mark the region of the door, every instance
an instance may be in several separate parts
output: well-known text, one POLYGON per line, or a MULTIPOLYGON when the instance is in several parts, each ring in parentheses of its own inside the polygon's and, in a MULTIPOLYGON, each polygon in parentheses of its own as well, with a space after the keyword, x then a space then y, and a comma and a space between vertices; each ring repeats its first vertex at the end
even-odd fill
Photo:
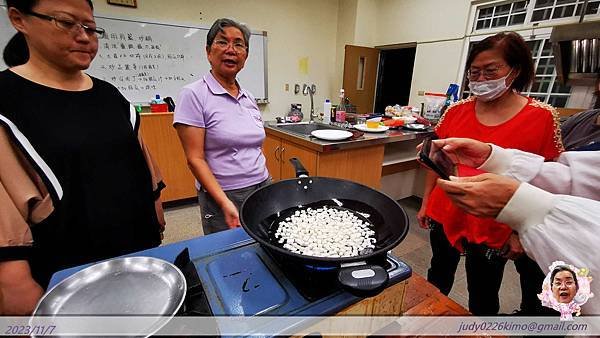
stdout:
POLYGON ((367 114, 373 113, 374 105, 374 101, 379 53, 379 49, 350 45, 345 45, 345 52, 343 82, 343 86, 346 95, 349 99, 351 104, 356 105, 356 113, 367 114))
POLYGON ((280 161, 281 139, 267 134, 264 142, 263 143, 263 153, 266 159, 266 165, 269 172, 274 182, 281 179, 280 173, 281 169, 280 161))
POLYGON ((394 49, 382 50, 380 54, 376 89, 375 112, 380 113, 384 112, 386 106, 392 106, 396 104, 403 106, 408 105, 412 81, 414 64, 416 52, 416 47, 408 47, 394 49))

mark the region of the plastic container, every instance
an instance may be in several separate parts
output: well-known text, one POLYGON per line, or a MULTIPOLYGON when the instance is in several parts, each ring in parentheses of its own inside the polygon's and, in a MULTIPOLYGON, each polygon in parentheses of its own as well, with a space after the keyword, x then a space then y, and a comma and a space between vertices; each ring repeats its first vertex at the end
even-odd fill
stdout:
POLYGON ((336 110, 336 122, 342 123, 346 121, 346 114, 345 110, 336 110))
POLYGON ((326 99, 323 106, 323 114, 324 112, 323 118, 323 122, 327 124, 329 124, 331 121, 331 109, 332 105, 330 100, 328 99, 326 99))
POLYGON ((443 108, 447 98, 446 94, 440 93, 430 93, 426 92, 425 95, 425 111, 423 112, 423 116, 430 121, 436 121, 440 119, 443 108))
POLYGON ((168 112, 168 104, 164 102, 161 98, 159 94, 156 94, 155 98, 152 99, 150 104, 151 112, 156 113, 168 112))
POLYGON ((303 120, 303 114, 301 110, 302 106, 301 104, 291 104, 291 108, 287 115, 285 119, 287 123, 288 122, 299 122, 303 120))
POLYGON ((161 104, 151 104, 150 106, 152 114, 153 113, 159 113, 168 112, 168 104, 164 103, 159 103, 161 104))
POLYGON ((159 94, 156 94, 154 98, 151 99, 151 104, 160 104, 165 103, 164 100, 162 100, 159 94))

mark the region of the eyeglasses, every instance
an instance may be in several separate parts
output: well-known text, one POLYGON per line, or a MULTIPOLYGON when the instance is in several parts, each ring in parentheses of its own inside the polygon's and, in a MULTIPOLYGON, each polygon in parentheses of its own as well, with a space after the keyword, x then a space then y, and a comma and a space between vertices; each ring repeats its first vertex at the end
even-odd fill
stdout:
POLYGON ((53 21, 58 28, 69 32, 73 34, 78 34, 81 28, 88 36, 101 38, 105 36, 106 31, 102 28, 96 27, 91 25, 87 25, 67 17, 59 17, 51 16, 29 11, 27 14, 44 20, 53 21))
POLYGON ((469 80, 472 81, 476 81, 480 76, 483 72, 483 77, 487 80, 491 80, 497 78, 498 71, 502 68, 506 66, 507 65, 497 65, 497 66, 486 68, 482 70, 481 70, 477 68, 472 68, 467 71, 467 75, 469 80))
POLYGON ((230 42, 223 40, 214 40, 213 44, 220 49, 225 50, 229 48, 231 46, 233 46, 234 51, 238 53, 242 53, 247 51, 247 46, 243 43, 239 41, 230 42))
POLYGON ((557 288, 562 286, 563 284, 567 286, 568 287, 570 287, 576 284, 575 283, 573 280, 566 280, 568 281, 564 281, 558 282, 560 281, 554 281, 553 284, 557 288))

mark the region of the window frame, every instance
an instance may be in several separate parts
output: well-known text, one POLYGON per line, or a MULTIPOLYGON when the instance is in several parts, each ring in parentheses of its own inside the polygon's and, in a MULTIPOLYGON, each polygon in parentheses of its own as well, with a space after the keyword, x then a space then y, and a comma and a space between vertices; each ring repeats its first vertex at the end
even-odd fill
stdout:
MULTIPOLYGON (((493 7, 495 12, 496 7, 508 4, 512 4, 524 0, 491 0, 489 1, 473 1, 471 6, 473 10, 468 27, 471 34, 481 34, 494 33, 507 30, 513 30, 525 28, 534 28, 538 26, 546 27, 579 22, 579 15, 575 15, 567 17, 552 19, 552 18, 545 20, 533 22, 531 21, 535 8, 534 8, 536 0, 528 0, 525 20, 522 24, 508 25, 497 27, 476 29, 476 25, 479 20, 478 16, 481 10, 485 8, 493 7)), ((586 14, 583 21, 592 21, 600 19, 600 8, 597 14, 586 14)), ((553 6, 544 8, 552 8, 551 16, 557 6, 556 3, 557 0, 553 0, 553 6)), ((557 7, 567 7, 569 4, 560 5, 557 7)), ((576 0, 575 6, 582 0, 576 0)), ((508 14, 509 20, 511 14, 508 14)))
MULTIPOLYGON (((540 46, 537 51, 537 55, 532 55, 534 62, 534 81, 529 85, 527 89, 523 91, 523 95, 537 97, 544 96, 543 102, 548 103, 552 97, 566 97, 567 99, 564 106, 567 107, 569 104, 573 90, 572 86, 568 86, 570 87, 569 93, 556 93, 552 92, 554 86, 557 81, 557 74, 555 65, 552 74, 545 74, 538 75, 537 71, 541 60, 551 59, 550 58, 549 56, 543 56, 542 53, 544 49, 544 46, 540 46), (535 82, 536 77, 546 78, 550 78, 549 86, 546 92, 531 92, 532 88, 535 82)), ((540 40, 543 41, 544 45, 549 43, 550 34, 544 34, 542 35, 538 35, 531 39, 524 37, 526 41, 536 41, 540 40)), ((552 55, 552 59, 554 59, 554 55, 552 55)))
POLYGON ((480 5, 476 6, 475 11, 473 23, 470 27, 472 32, 486 31, 493 30, 503 30, 508 27, 523 25, 527 20, 529 13, 528 11, 529 3, 534 0, 501 0, 503 1, 492 2, 489 4, 480 5), (477 23, 480 21, 479 14, 481 10, 488 8, 493 8, 493 12, 489 20, 492 20, 491 24, 495 18, 506 17, 507 19, 507 25, 502 26, 477 29, 476 28, 477 23), (523 23, 514 25, 508 25, 510 21, 511 16, 515 16, 512 12, 514 4, 522 1, 527 2, 525 14, 525 18, 523 23), (499 16, 495 16, 496 8, 503 5, 508 5, 509 3, 511 7, 508 14, 504 14, 499 16))
MULTIPOLYGON (((530 15, 529 17, 529 21, 525 21, 528 22, 532 25, 538 24, 541 22, 548 21, 559 24, 566 23, 575 23, 579 21, 580 14, 575 14, 576 12, 577 5, 583 5, 584 0, 576 0, 574 12, 572 16, 557 18, 553 19, 552 16, 557 7, 566 7, 572 4, 556 5, 557 0, 553 0, 553 5, 541 8, 541 9, 550 8, 552 9, 551 14, 549 19, 542 20, 534 22, 531 22, 531 19, 535 10, 540 10, 540 8, 535 9, 533 5, 529 6, 530 15)), ((592 18, 596 15, 596 16, 600 16, 600 10, 595 14, 585 14, 585 18, 592 18)), ((530 0, 531 2, 535 2, 537 0, 530 0)), ((593 2, 598 2, 597 0, 593 2)))

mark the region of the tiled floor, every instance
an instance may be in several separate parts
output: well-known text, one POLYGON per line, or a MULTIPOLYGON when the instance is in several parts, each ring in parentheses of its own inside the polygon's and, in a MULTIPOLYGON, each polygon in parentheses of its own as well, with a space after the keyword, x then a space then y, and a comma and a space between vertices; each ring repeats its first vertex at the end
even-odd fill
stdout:
MULTIPOLYGON (((427 230, 421 229, 416 223, 416 214, 420 205, 420 200, 413 198, 409 198, 399 201, 408 214, 411 223, 409 234, 398 247, 394 249, 394 253, 412 267, 413 271, 425 277, 431 256, 427 230)), ((166 210, 167 227, 165 233, 164 243, 170 243, 195 237, 202 235, 202 230, 200 224, 200 213, 197 205, 191 204, 186 206, 177 207, 166 210)), ((500 308, 500 313, 510 313, 518 308, 520 297, 519 279, 513 263, 509 262, 506 266, 500 296, 501 303, 500 308)), ((461 260, 450 297, 466 308, 468 304, 468 296, 464 264, 461 260)))

